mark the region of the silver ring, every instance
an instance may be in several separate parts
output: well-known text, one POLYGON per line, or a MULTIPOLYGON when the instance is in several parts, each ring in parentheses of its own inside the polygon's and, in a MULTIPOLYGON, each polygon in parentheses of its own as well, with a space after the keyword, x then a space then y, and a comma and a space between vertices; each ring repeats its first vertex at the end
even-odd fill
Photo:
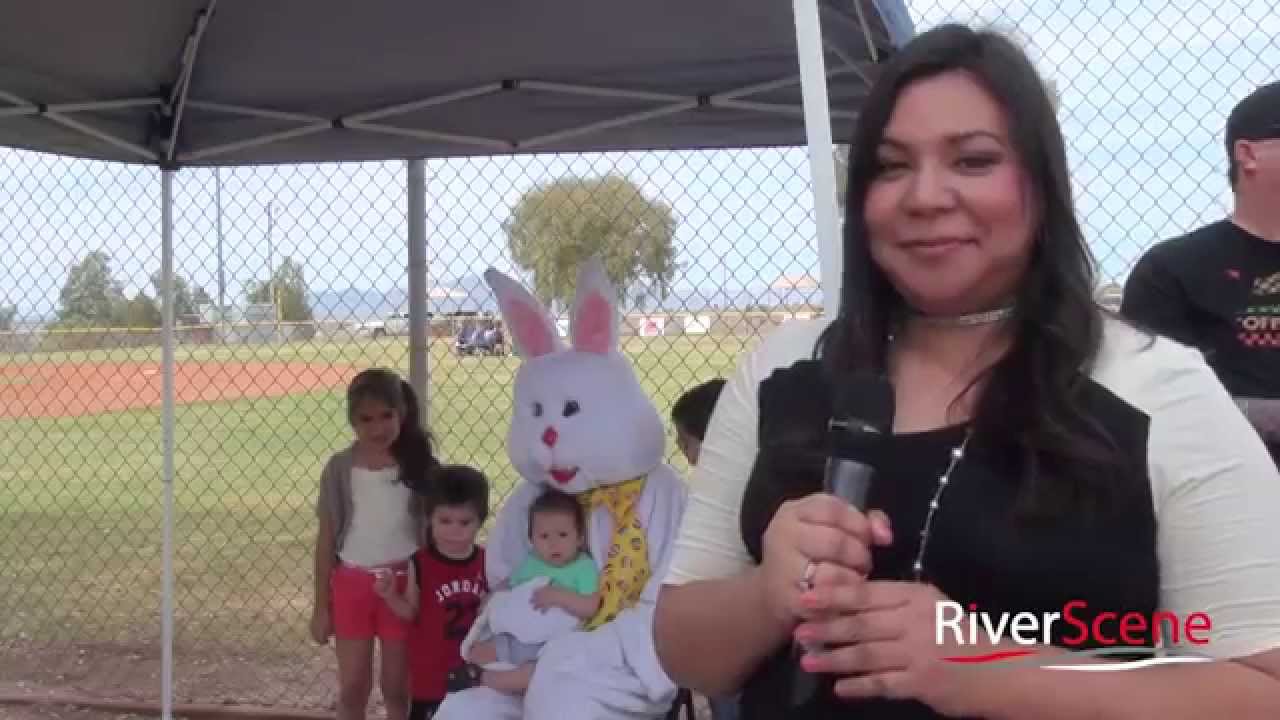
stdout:
POLYGON ((799 582, 800 587, 805 590, 811 590, 813 587, 813 583, 818 567, 815 561, 809 560, 806 564, 803 574, 799 582))

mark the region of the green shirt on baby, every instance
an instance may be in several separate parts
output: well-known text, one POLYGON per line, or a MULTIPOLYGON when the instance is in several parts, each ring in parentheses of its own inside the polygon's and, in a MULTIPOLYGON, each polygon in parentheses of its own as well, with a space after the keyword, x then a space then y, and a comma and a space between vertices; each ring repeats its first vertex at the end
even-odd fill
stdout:
POLYGON ((567 565, 558 567, 548 564, 531 552, 512 575, 509 582, 510 587, 515 587, 531 579, 541 577, 549 577, 552 583, 582 595, 589 595, 597 591, 598 583, 598 570, 592 557, 587 552, 580 552, 576 558, 567 565))

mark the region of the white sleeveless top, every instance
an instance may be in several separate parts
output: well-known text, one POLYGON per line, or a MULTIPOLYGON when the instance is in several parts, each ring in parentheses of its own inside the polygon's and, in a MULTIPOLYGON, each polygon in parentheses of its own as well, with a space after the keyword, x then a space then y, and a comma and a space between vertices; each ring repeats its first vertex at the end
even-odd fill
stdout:
POLYGON ((358 467, 352 467, 351 482, 353 513, 350 527, 339 556, 345 563, 365 567, 374 567, 402 561, 410 557, 418 548, 415 526, 409 513, 411 489, 396 480, 400 469, 393 467, 376 470, 358 467))

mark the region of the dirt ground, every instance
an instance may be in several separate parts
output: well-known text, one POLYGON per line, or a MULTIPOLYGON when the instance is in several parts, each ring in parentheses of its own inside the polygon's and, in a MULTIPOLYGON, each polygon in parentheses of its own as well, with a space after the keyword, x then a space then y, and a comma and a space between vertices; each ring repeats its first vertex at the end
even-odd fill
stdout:
MULTIPOLYGON (((0 365, 0 387, 4 387, 4 401, 0 406, 0 418, 57 418, 161 406, 162 369, 158 363, 117 362, 113 363, 36 363, 16 365, 0 365)), ((175 370, 175 391, 178 403, 227 401, 245 398, 279 397, 299 392, 340 386, 349 381, 353 368, 301 362, 211 362, 181 362, 175 370)))
MULTIPOLYGON (((323 655, 302 661, 286 662, 241 656, 198 655, 178 648, 175 652, 180 659, 175 670, 175 703, 263 708, 272 715, 300 710, 302 717, 323 717, 333 709, 332 683, 325 681, 335 673, 330 659, 323 655)), ((160 661, 156 648, 131 648, 126 646, 88 645, 52 656, 32 648, 0 648, 0 698, 18 696, 52 698, 70 696, 123 701, 156 701, 159 695, 160 661)), ((37 705, 0 704, 0 720, 138 720, 157 717, 159 713, 111 712, 49 702, 37 705)), ((369 720, 381 720, 383 712, 375 689, 369 720)), ((697 717, 702 720, 711 717, 701 697, 696 699, 697 717)), ((253 715, 238 715, 239 720, 252 720, 253 715)))
MULTIPOLYGON (((70 697, 159 704, 161 659, 157 645, 141 646, 102 643, 81 645, 52 652, 48 648, 11 646, 0 650, 0 698, 23 697, 38 698, 50 704, 32 705, 0 704, 0 720, 114 720, 155 715, 79 709, 56 703, 56 697, 70 697)), ((179 647, 175 649, 174 692, 176 704, 196 703, 205 706, 259 707, 277 711, 299 710, 312 715, 330 710, 333 706, 332 678, 336 676, 331 659, 323 654, 292 661, 275 658, 250 657, 243 654, 193 651, 179 647)))

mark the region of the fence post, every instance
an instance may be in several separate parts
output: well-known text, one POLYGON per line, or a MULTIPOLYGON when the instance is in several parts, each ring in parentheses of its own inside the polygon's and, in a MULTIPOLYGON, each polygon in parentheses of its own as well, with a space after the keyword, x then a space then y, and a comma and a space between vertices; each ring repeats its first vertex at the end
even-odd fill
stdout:
POLYGON ((172 719, 173 641, 174 609, 173 556, 175 420, 175 331, 173 233, 173 182, 174 170, 166 168, 161 171, 162 204, 161 300, 162 318, 162 460, 163 495, 162 556, 162 628, 161 637, 162 649, 161 684, 162 718, 168 720, 172 719))
POLYGON ((409 365, 410 383, 419 396, 420 408, 424 422, 429 416, 429 356, 430 338, 427 314, 427 254, 425 223, 425 161, 420 158, 407 160, 407 254, 409 334, 409 365))
POLYGON ((822 34, 817 0, 793 0, 793 11, 796 28, 797 48, 806 131, 819 253, 820 278, 824 311, 829 317, 838 312, 843 265, 838 208, 836 200, 835 164, 822 34))

